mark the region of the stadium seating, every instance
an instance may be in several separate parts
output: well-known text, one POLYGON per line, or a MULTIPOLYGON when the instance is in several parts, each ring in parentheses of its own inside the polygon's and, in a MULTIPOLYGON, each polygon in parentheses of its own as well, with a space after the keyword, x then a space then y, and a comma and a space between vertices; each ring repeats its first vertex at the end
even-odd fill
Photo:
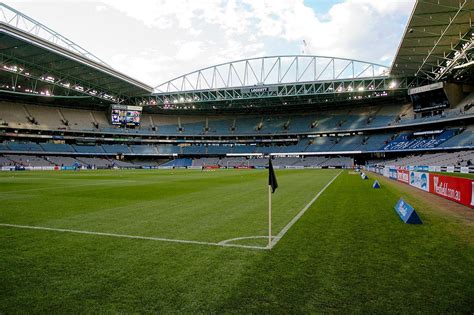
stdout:
POLYGON ((209 132, 208 130, 207 134, 227 134, 231 133, 231 128, 233 124, 233 120, 229 119, 224 119, 226 120, 211 120, 208 122, 208 126, 209 132))
POLYGON ((0 151, 9 151, 10 149, 7 145, 6 143, 0 143, 0 151))
MULTIPOLYGON (((348 152, 347 154, 388 151, 397 152, 412 150, 466 149, 474 147, 474 126, 470 125, 462 127, 455 124, 460 120, 453 121, 439 134, 414 135, 414 131, 422 129, 414 126, 420 123, 440 122, 446 119, 456 119, 463 118, 462 123, 466 123, 468 117, 474 117, 473 92, 460 102, 458 106, 443 111, 440 115, 428 117, 417 117, 410 104, 374 105, 363 106, 359 108, 322 110, 307 113, 236 115, 190 115, 156 114, 144 113, 142 117, 142 125, 136 129, 122 128, 109 124, 106 110, 90 110, 17 103, 0 101, 0 128, 18 128, 19 132, 25 128, 33 130, 37 129, 54 131, 60 130, 61 136, 68 135, 64 132, 81 132, 97 141, 96 145, 69 144, 74 143, 74 138, 67 140, 68 144, 48 142, 51 138, 40 142, 11 140, 0 143, 0 154, 17 154, 66 155, 77 158, 84 155, 111 156, 122 154, 129 156, 204 156, 224 156, 228 154, 277 154, 294 153, 317 154, 348 152), (136 137, 136 141, 114 143, 110 140, 105 144, 99 139, 116 135, 136 137), (164 144, 140 144, 141 134, 145 140, 149 136, 161 136, 171 142, 164 144), (207 136, 205 143, 182 141, 189 136, 207 136), (221 142, 221 137, 238 137, 255 142, 221 142), (278 134, 278 139, 288 136, 288 142, 262 142, 259 137, 270 139, 278 134), (213 143, 208 140, 219 139, 219 143, 213 143)), ((113 161, 100 159, 95 161, 86 161, 88 165, 111 166, 113 161)), ((324 160, 312 165, 325 166, 324 160)), ((299 166, 302 161, 295 160, 295 166, 299 166)))
POLYGON ((207 152, 208 154, 219 155, 225 154, 231 152, 232 147, 231 146, 217 145, 208 145, 207 148, 207 152))
POLYGON ((140 166, 130 162, 119 160, 113 159, 112 162, 112 167, 127 168, 139 168, 140 166))
POLYGON ((395 150, 422 149, 433 148, 448 140, 454 136, 458 130, 456 129, 448 129, 450 130, 445 130, 441 133, 433 136, 428 136, 416 137, 411 133, 405 133, 401 134, 388 144, 382 148, 387 151, 395 150))
POLYGON ((105 152, 102 147, 103 146, 95 145, 97 146, 87 145, 73 145, 74 150, 79 153, 98 154, 98 153, 101 154, 105 153, 105 152))
POLYGON ((82 165, 87 166, 98 168, 104 168, 111 167, 112 165, 111 161, 105 158, 101 158, 95 157, 91 158, 87 157, 80 157, 76 158, 82 165))
POLYGON ((328 110, 315 113, 271 116, 267 115, 253 116, 220 117, 212 116, 185 116, 149 114, 143 114, 141 127, 135 129, 119 128, 110 124, 107 118, 107 111, 76 109, 13 103, 0 101, 0 122, 12 127, 19 128, 59 130, 78 130, 124 134, 192 135, 271 134, 323 132, 366 129, 367 128, 381 128, 392 125, 410 125, 466 116, 474 114, 472 103, 474 97, 471 92, 456 108, 445 110, 443 114, 436 116, 421 118, 415 116, 410 106, 406 105, 383 105, 359 108, 348 110, 328 110))
POLYGON ((113 144, 111 145, 107 144, 103 144, 102 147, 106 153, 115 153, 113 154, 122 153, 131 153, 129 148, 127 145, 113 144))
POLYGON ((181 148, 177 146, 173 145, 160 145, 157 147, 159 155, 160 154, 180 154, 181 152, 181 148))
POLYGON ((149 155, 153 155, 158 154, 158 151, 156 146, 150 145, 130 145, 131 152, 137 154, 149 155))
POLYGON ((367 164, 371 165, 378 164, 376 165, 399 166, 405 166, 409 165, 414 166, 470 166, 474 165, 474 152, 471 150, 467 151, 449 152, 430 153, 416 154, 398 158, 394 159, 382 160, 373 160, 367 161, 367 164))
POLYGON ((474 126, 470 126, 469 128, 463 129, 456 135, 455 135, 441 144, 440 147, 447 148, 455 148, 470 147, 474 147, 474 126))
MULTIPOLYGON (((10 161, 17 165, 36 167, 50 166, 55 165, 46 159, 39 156, 23 155, 5 155, 5 158, 10 161)), ((11 166, 11 163, 6 164, 11 166)))
POLYGON ((172 160, 162 164, 162 165, 159 166, 168 167, 185 167, 192 166, 192 160, 187 158, 181 158, 183 159, 178 159, 172 160))
POLYGON ((220 159, 218 158, 198 158, 192 160, 192 166, 214 166, 219 165, 220 161, 220 159))
POLYGON ((75 158, 60 156, 46 156, 45 159, 52 164, 59 166, 75 166, 83 164, 75 158))
MULTIPOLYGON (((304 157, 273 157, 273 165, 276 167, 351 167, 354 163, 352 158, 335 156, 330 157, 324 156, 308 156, 304 157)), ((255 157, 254 158, 238 157, 226 157, 221 159, 215 158, 203 158, 193 159, 192 164, 194 166, 201 166, 218 165, 222 167, 263 167, 268 166, 268 159, 255 157)), ((163 165, 169 165, 167 162, 163 165)))
POLYGON ((6 143, 6 147, 7 147, 12 151, 25 152, 29 151, 34 152, 38 152, 43 151, 42 147, 39 145, 35 143, 29 142, 24 143, 18 142, 10 142, 6 143))
POLYGON ((232 153, 240 153, 238 154, 245 153, 255 153, 255 146, 247 145, 235 145, 232 149, 232 153))
POLYGON ((74 148, 71 145, 67 144, 60 144, 46 143, 42 143, 41 146, 45 152, 75 152, 74 148))
POLYGON ((185 146, 181 149, 183 149, 183 154, 196 155, 202 155, 206 154, 206 146, 202 145, 194 145, 190 146, 185 146))

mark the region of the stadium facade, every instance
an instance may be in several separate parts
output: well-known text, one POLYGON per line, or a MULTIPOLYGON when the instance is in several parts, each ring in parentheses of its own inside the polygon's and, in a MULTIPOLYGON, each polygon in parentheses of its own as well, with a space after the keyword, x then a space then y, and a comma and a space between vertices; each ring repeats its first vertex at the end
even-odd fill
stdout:
POLYGON ((267 161, 259 158, 268 155, 278 156, 275 166, 300 167, 348 167, 354 164, 415 164, 464 167, 473 172, 474 124, 473 1, 427 0, 416 3, 394 60, 390 67, 368 62, 324 56, 271 56, 234 61, 191 72, 154 87, 149 86, 115 70, 100 59, 48 27, 4 4, 0 4, 0 52, 1 56, 0 107, 0 163, 5 170, 14 167, 48 168, 85 166, 92 167, 152 167, 160 165, 182 167, 222 166, 231 167, 264 166, 267 161))

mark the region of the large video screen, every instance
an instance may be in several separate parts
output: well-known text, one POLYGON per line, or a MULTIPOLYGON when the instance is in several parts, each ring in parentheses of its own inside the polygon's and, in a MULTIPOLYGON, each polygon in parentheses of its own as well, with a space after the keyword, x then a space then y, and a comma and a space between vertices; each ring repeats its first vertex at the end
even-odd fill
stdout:
POLYGON ((437 110, 449 107, 449 102, 442 83, 437 83, 413 89, 409 90, 410 97, 412 101, 413 107, 414 112, 430 111, 437 110))
POLYGON ((112 105, 110 111, 110 118, 111 124, 115 125, 128 126, 139 126, 141 117, 142 107, 138 106, 118 105, 112 105))

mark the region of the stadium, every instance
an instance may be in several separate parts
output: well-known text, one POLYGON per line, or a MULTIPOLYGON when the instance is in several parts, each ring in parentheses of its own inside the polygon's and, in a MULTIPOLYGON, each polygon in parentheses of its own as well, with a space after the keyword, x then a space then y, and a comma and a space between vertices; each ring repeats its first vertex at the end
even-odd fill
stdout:
POLYGON ((0 201, 0 313, 446 313, 474 313, 474 2, 466 0, 417 0, 390 66, 361 60, 307 54, 266 56, 234 60, 191 71, 153 87, 117 70, 61 34, 8 5, 0 3, 0 201))

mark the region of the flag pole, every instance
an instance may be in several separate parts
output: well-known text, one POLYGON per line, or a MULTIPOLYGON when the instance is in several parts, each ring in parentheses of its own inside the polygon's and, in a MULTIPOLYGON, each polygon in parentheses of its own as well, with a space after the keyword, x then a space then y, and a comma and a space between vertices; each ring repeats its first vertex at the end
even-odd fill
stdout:
POLYGON ((269 194, 269 198, 268 203, 269 207, 268 218, 268 234, 269 232, 268 239, 268 248, 271 249, 272 237, 272 206, 271 196, 272 194, 272 187, 273 186, 269 185, 269 191, 268 189, 269 194))
POLYGON ((273 168, 272 162, 270 156, 268 167, 269 165, 269 178, 268 182, 269 190, 268 204, 269 208, 268 219, 268 244, 267 248, 270 249, 272 248, 272 200, 271 196, 273 192, 274 193, 278 186, 276 177, 273 168))

